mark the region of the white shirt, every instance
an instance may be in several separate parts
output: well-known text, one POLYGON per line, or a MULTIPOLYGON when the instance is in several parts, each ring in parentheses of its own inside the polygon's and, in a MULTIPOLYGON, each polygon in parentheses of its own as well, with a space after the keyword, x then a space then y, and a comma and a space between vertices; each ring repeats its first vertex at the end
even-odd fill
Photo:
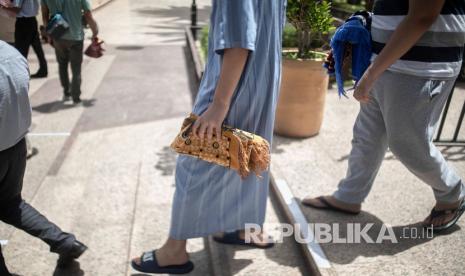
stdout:
POLYGON ((21 8, 20 12, 15 16, 17 17, 34 17, 38 15, 40 4, 39 0, 13 0, 13 6, 16 7, 21 8))
POLYGON ((28 96, 29 84, 29 73, 28 64, 25 58, 14 48, 5 42, 0 40, 0 151, 5 150, 15 145, 26 135, 31 124, 31 109, 28 96))

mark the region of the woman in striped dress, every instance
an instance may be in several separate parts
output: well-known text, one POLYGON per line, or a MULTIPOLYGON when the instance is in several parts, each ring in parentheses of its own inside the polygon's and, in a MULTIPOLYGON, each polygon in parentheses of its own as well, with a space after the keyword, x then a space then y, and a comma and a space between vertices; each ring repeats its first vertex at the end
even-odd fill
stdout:
MULTIPOLYGON (((210 26, 208 58, 204 75, 192 113, 200 115, 193 128, 194 133, 205 139, 211 140, 214 133, 219 134, 223 123, 260 135, 271 142, 273 130, 275 111, 279 91, 281 71, 281 39, 285 18, 285 0, 235 0, 231 1, 213 0, 210 26)), ((236 172, 189 156, 178 156, 175 179, 176 188, 172 210, 170 237, 159 250, 144 253, 141 258, 133 259, 132 266, 139 271, 155 273, 188 273, 193 267, 186 251, 186 239, 201 237, 220 232, 226 233, 221 237, 217 237, 218 241, 228 243, 244 243, 243 230, 248 223, 262 226, 264 222, 268 192, 269 174, 265 172, 260 179, 253 174, 242 180, 236 172)), ((273 245, 263 239, 253 245, 265 248, 273 245)))

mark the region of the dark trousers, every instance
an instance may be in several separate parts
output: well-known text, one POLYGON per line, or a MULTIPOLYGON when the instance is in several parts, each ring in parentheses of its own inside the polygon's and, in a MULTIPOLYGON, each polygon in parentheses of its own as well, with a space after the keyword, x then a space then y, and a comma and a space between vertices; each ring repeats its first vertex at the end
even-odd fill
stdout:
MULTIPOLYGON (((74 235, 64 232, 56 225, 51 222, 34 208, 22 199, 21 194, 22 186, 26 165, 26 142, 23 138, 18 144, 6 150, 0 152, 0 220, 26 232, 31 235, 40 238, 50 246, 50 251, 60 254, 67 253, 71 248, 75 240, 74 235)), ((2 260, 0 257, 0 270, 2 266, 2 260)))
POLYGON ((2 250, 0 245, 0 275, 5 276, 9 276, 11 275, 8 270, 5 263, 4 258, 2 254, 2 250))
POLYGON ((40 70, 47 72, 47 64, 41 42, 40 37, 38 30, 38 25, 37 21, 35 17, 24 17, 22 18, 17 18, 15 26, 15 46, 20 53, 27 59, 30 45, 32 46, 37 55, 39 62, 40 70))
POLYGON ((64 95, 73 97, 73 99, 79 99, 81 92, 80 88, 81 84, 81 70, 83 58, 83 40, 78 41, 66 40, 60 39, 58 40, 54 40, 54 44, 57 61, 59 65, 59 71, 60 81, 62 86, 64 90, 64 95), (70 83, 68 69, 69 65, 70 65, 72 73, 72 77, 71 86, 70 83))

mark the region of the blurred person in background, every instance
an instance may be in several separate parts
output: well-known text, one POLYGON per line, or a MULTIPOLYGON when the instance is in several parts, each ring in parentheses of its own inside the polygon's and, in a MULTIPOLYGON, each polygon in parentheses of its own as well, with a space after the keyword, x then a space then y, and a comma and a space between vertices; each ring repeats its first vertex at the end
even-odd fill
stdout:
POLYGON ((57 60, 59 67, 59 71, 60 81, 63 88, 63 101, 67 101, 72 98, 74 104, 79 104, 81 101, 81 68, 83 59, 84 29, 82 17, 84 16, 86 22, 92 30, 92 38, 96 40, 98 33, 98 26, 92 15, 91 6, 88 0, 41 0, 43 22, 46 27, 51 16, 59 12, 61 13, 69 25, 69 28, 63 36, 58 39, 53 40, 49 37, 49 42, 54 46, 57 60), (72 81, 69 80, 68 67, 70 65, 72 73, 72 81))
MULTIPOLYGON (((50 251, 59 254, 58 267, 66 267, 79 257, 87 250, 86 246, 77 240, 73 234, 64 232, 56 225, 50 221, 22 198, 23 179, 26 166, 26 145, 25 138, 31 123, 31 109, 28 96, 29 84, 29 71, 27 61, 18 51, 5 42, 0 40, 0 220, 26 232, 31 235, 41 239, 50 246, 50 251)), ((0 249, 0 276, 10 275, 6 267, 0 249)))
POLYGON ((47 64, 42 46, 38 29, 37 17, 40 6, 39 0, 2 0, 3 2, 2 7, 16 14, 15 33, 14 32, 15 40, 14 45, 27 60, 30 46, 32 46, 38 58, 39 64, 39 68, 37 72, 30 77, 33 78, 45 78, 48 74, 47 64))

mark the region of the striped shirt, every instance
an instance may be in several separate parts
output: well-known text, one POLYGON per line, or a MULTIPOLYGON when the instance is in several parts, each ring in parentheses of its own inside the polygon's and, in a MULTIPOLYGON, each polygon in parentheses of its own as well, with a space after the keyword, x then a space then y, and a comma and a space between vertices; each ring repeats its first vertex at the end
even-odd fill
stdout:
POLYGON ((0 151, 6 150, 19 142, 27 133, 31 123, 31 109, 28 96, 29 84, 29 72, 27 60, 13 47, 5 42, 0 40, 0 151))
POLYGON ((38 13, 40 5, 39 0, 13 0, 13 6, 20 8, 21 8, 20 12, 15 16, 19 18, 24 17, 34 17, 38 15, 38 13))
MULTIPOLYGON (((465 0, 446 0, 439 16, 429 29, 417 42, 412 48, 389 68, 389 70, 422 77, 441 79, 447 79, 454 78, 459 74, 463 58, 465 41, 465 0)), ((409 0, 377 0, 375 3, 372 27, 373 53, 373 59, 380 53, 390 37, 407 14, 409 9, 409 0)))

